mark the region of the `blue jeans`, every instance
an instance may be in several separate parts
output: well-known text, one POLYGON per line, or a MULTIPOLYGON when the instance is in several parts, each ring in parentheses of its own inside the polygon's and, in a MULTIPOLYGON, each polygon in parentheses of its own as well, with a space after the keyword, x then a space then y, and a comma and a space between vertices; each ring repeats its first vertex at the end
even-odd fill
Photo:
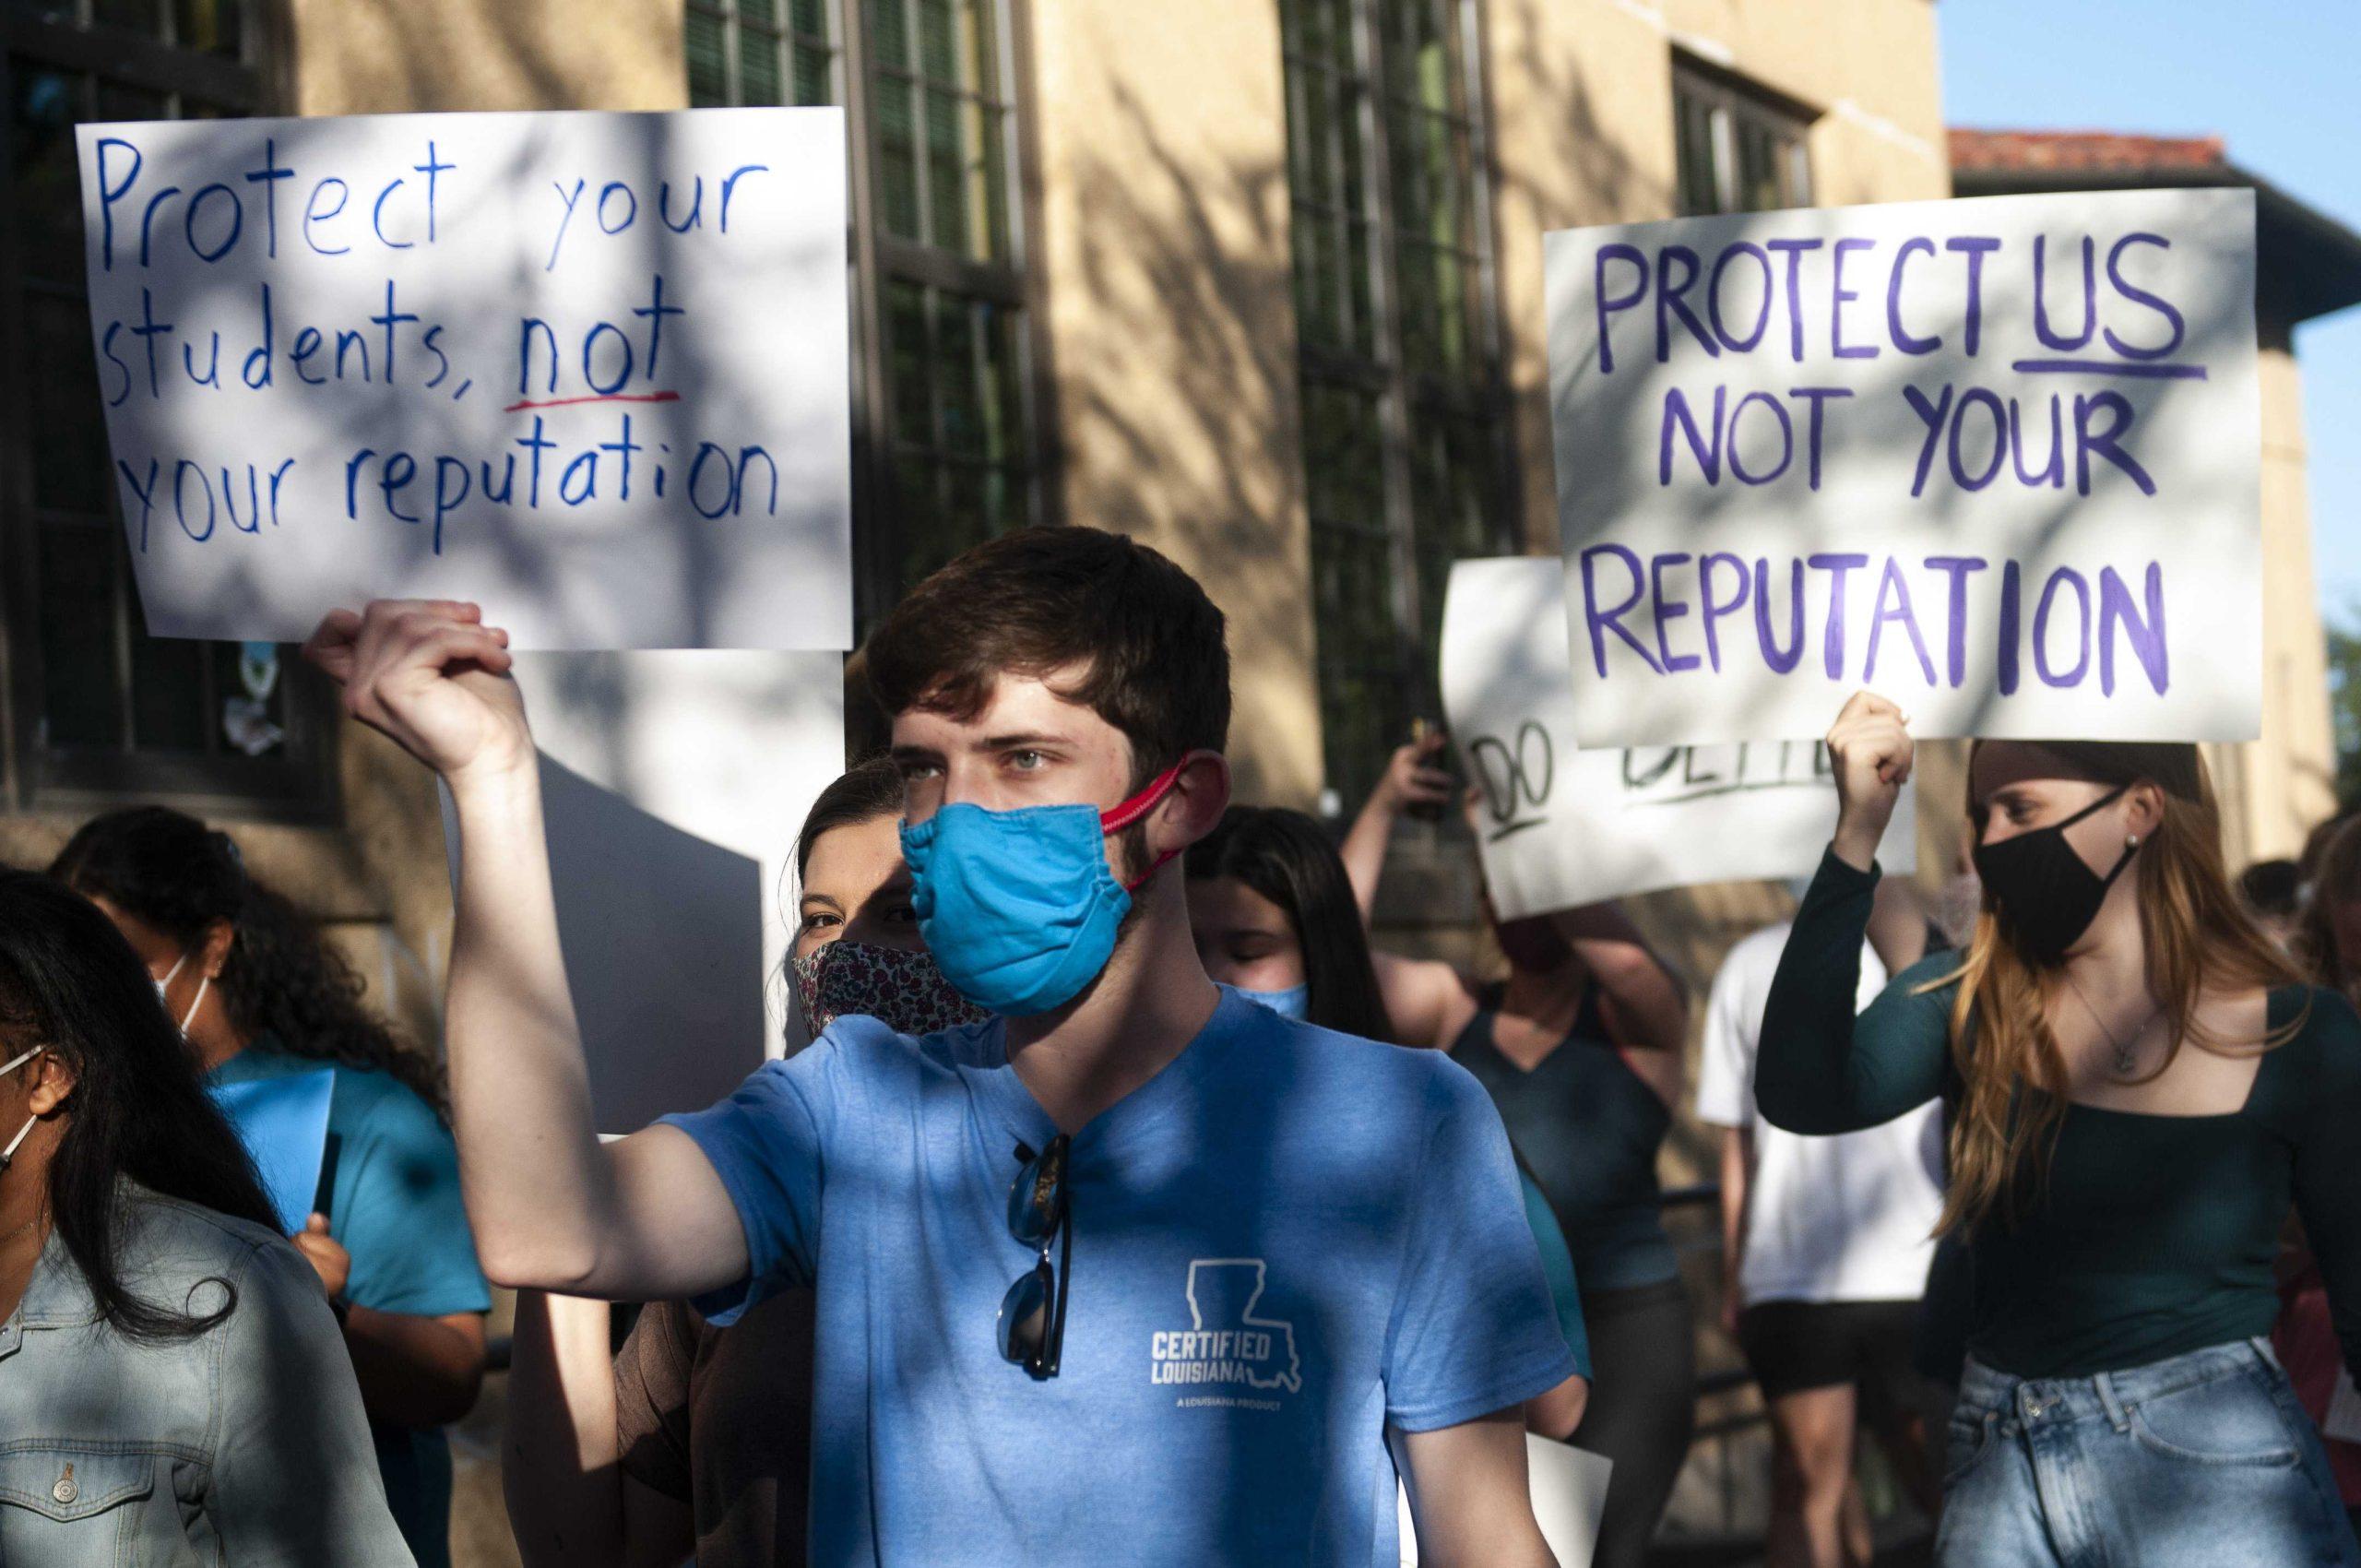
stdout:
POLYGON ((1968 1360, 1949 1429, 1944 1511, 1935 1548, 1938 1568, 2361 1568, 2361 1551, 2333 1484, 2317 1431, 2299 1406, 2266 1340, 2259 1338, 2208 1348, 2139 1368, 2080 1378, 2023 1380, 1968 1360))

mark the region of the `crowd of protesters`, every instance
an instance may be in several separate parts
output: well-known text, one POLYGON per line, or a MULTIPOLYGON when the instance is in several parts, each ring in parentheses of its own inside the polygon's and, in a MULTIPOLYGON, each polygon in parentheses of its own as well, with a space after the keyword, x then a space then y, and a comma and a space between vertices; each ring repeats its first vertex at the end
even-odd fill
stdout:
MULTIPOLYGON (((1397 815, 1453 802, 1437 736, 1403 747, 1341 844, 1311 817, 1230 799, 1228 660, 1221 612, 1178 566, 1115 534, 1058 528, 993 540, 927 579, 870 637, 863 664, 894 740, 820 793, 795 845, 794 1049, 716 1106, 602 1142, 562 961, 531 738, 502 633, 459 603, 382 603, 329 615, 309 648, 354 714, 441 776, 460 838, 443 1069, 367 1008, 351 966, 217 830, 160 807, 90 821, 43 873, 0 873, 0 1562, 340 1564, 447 1562, 451 1422, 476 1399, 492 1280, 518 1290, 504 1479, 520 1550, 530 1564, 1393 1564, 1399 1482, 1423 1562, 1548 1563, 1528 1485, 1526 1442, 1569 1441, 1614 1461, 1594 1562, 1643 1562, 1695 1431, 1692 1302, 1664 1221, 1658 1158, 1684 1094, 1691 988, 1617 906, 1486 922, 1501 979, 1371 946, 1370 925, 1397 815), (315 1210, 290 1236, 208 1090, 328 1069, 334 1080, 315 1210)), ((1880 840, 1916 754, 1902 714, 1862 693, 1827 735, 1840 811, 1792 921, 1740 941, 1705 994, 1697 1116, 1720 1131, 1722 1319, 1758 1382, 1772 1435, 1770 1561, 1780 1568, 1864 1564, 1873 1544, 1855 1463, 1866 1433, 1935 1529, 1940 1564, 2360 1565, 2361 1394, 2361 820, 2327 826, 2302 859, 2228 875, 2207 770, 2190 745, 1988 742, 1970 753, 1963 861, 1934 898, 1879 875, 1880 840)))

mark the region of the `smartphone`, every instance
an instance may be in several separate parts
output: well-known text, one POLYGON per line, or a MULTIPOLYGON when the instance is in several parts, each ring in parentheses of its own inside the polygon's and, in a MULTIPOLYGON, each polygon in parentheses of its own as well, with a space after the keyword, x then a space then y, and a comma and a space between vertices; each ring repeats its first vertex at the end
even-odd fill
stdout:
MULTIPOLYGON (((1433 823, 1442 821, 1445 815, 1447 802, 1413 802, 1405 806, 1408 814, 1421 822, 1433 823)), ((1438 730, 1421 716, 1412 719, 1410 738, 1413 744, 1423 745, 1438 730)), ((1435 754, 1430 765, 1449 771, 1451 765, 1450 748, 1446 747, 1435 754)))

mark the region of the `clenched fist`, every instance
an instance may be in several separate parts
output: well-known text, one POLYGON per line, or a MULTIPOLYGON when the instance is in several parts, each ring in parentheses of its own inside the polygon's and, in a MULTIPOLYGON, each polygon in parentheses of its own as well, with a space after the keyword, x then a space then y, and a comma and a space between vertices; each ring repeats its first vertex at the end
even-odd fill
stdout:
POLYGON ((506 632, 481 624, 481 611, 475 604, 440 600, 376 600, 360 612, 330 612, 304 647, 304 655, 339 684, 345 711, 391 738, 457 788, 462 779, 528 767, 535 754, 520 695, 508 674, 512 662, 506 632))
POLYGON ((1904 715, 1893 703, 1869 691, 1859 691, 1849 699, 1826 736, 1839 798, 1839 816, 1833 847, 1838 857, 1860 871, 1869 871, 1903 786, 1910 778, 1916 754, 1904 715))

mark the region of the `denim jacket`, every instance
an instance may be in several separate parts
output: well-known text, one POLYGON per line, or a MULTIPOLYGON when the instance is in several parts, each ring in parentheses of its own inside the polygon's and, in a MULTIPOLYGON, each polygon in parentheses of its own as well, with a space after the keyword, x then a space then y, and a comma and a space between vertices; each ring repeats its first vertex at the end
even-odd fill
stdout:
POLYGON ((0 1563, 42 1568, 188 1567, 233 1564, 238 1568, 409 1568, 413 1562, 387 1509, 350 1358, 311 1265, 274 1232, 124 1182, 116 1266, 134 1296, 166 1309, 213 1312, 234 1291, 234 1307, 219 1324, 194 1337, 141 1343, 97 1321, 92 1294, 57 1236, 50 1236, 15 1315, 0 1327, 0 1563))

